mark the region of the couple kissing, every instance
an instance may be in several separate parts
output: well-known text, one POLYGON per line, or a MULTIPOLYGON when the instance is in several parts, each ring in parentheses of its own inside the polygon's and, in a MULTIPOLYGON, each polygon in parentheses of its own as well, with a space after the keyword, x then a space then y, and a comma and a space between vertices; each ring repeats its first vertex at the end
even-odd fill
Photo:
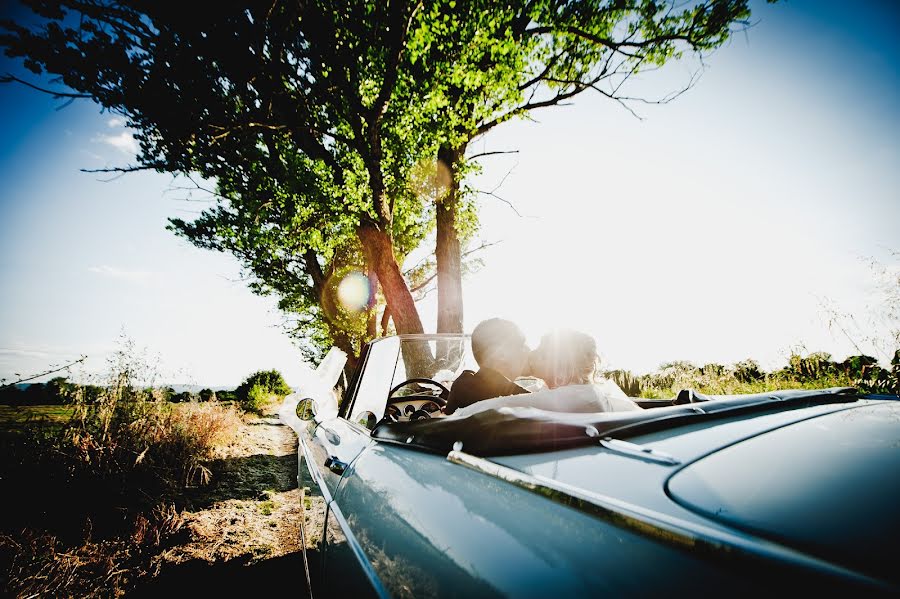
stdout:
POLYGON ((474 329, 471 339, 472 351, 479 368, 478 372, 465 370, 453 384, 444 413, 464 417, 484 410, 505 407, 531 407, 546 410, 566 412, 596 412, 641 410, 614 382, 597 377, 598 358, 595 341, 590 335, 574 330, 557 330, 543 336, 538 347, 532 351, 526 343, 525 336, 515 323, 501 318, 493 318, 482 322, 474 329), (543 381, 547 388, 532 392, 515 383, 515 379, 524 376, 532 376, 543 381))

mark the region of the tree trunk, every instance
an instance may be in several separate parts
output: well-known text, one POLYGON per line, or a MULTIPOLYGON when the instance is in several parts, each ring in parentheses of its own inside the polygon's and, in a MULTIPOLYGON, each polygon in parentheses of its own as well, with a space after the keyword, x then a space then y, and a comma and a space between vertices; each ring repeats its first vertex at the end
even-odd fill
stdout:
POLYGON ((367 314, 367 328, 365 341, 370 341, 378 337, 377 318, 377 294, 379 283, 377 274, 372 266, 367 266, 367 275, 369 286, 369 299, 366 306, 367 314))
POLYGON ((381 336, 387 336, 390 319, 391 317, 389 308, 386 305, 381 318, 381 336))
POLYGON ((368 265, 377 275, 398 334, 422 334, 424 330, 413 297, 396 260, 392 240, 389 234, 370 221, 361 223, 357 228, 357 233, 364 251, 368 265))
POLYGON ((456 223, 458 208, 460 183, 457 168, 457 164, 465 149, 442 146, 438 152, 438 158, 448 169, 451 175, 449 188, 442 198, 438 198, 436 206, 436 257, 438 302, 437 333, 463 333, 463 308, 461 260, 461 250, 456 223))

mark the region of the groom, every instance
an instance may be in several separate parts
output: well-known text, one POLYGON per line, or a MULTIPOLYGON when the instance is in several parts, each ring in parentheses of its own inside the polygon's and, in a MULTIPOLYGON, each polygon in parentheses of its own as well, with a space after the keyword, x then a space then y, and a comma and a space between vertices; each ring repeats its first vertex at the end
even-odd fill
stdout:
POLYGON ((473 355, 480 369, 476 374, 470 370, 463 371, 452 386, 444 412, 449 415, 459 409, 485 399, 527 393, 528 391, 512 382, 516 377, 521 376, 527 367, 530 351, 525 342, 525 337, 521 330, 512 322, 501 318, 493 318, 479 323, 474 330, 471 337, 473 355))

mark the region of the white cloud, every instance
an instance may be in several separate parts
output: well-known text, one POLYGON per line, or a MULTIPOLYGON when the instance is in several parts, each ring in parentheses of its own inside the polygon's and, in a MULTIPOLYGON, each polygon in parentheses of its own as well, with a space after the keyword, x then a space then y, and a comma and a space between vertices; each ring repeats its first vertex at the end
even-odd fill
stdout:
POLYGON ((124 131, 116 135, 107 135, 99 134, 93 137, 91 141, 97 143, 103 143, 113 147, 123 153, 131 155, 137 154, 138 150, 138 144, 130 132, 124 131))
POLYGON ((114 116, 109 118, 107 122, 108 127, 113 128, 121 127, 125 126, 126 122, 124 118, 119 116, 114 116))
POLYGON ((131 283, 144 285, 149 284, 153 275, 150 271, 130 270, 107 265, 91 266, 87 271, 107 277, 131 283))

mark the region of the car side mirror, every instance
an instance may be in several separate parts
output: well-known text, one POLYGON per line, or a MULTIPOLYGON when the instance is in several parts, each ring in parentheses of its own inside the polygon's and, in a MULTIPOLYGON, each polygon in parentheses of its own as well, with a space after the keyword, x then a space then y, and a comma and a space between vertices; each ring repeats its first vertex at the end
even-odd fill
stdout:
POLYGON ((356 422, 363 427, 369 430, 373 430, 377 423, 377 419, 374 413, 370 411, 366 411, 357 415, 356 422))
POLYGON ((302 421, 310 421, 315 417, 317 410, 317 403, 311 398, 304 398, 299 401, 295 409, 296 416, 302 421))

